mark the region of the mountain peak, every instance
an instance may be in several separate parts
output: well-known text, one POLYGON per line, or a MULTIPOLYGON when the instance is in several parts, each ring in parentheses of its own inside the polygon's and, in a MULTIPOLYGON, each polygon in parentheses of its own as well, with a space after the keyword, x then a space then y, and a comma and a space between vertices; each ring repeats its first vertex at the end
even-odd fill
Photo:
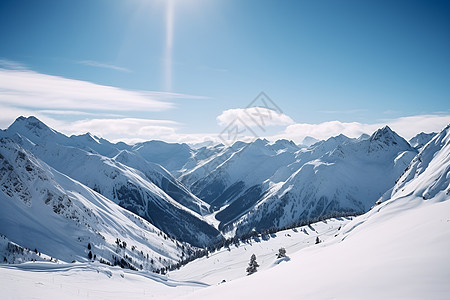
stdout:
POLYGON ((59 139, 66 136, 62 134, 57 132, 49 127, 37 118, 35 116, 23 117, 25 116, 20 116, 8 127, 7 132, 12 133, 16 133, 27 138, 34 143, 41 143, 42 139, 46 139, 50 137, 54 137, 59 139))
POLYGON ((318 142, 319 142, 319 140, 315 138, 310 136, 306 136, 301 143, 301 144, 309 147, 310 146, 318 142))
POLYGON ((393 138, 400 137, 387 125, 377 130, 371 135, 370 140, 371 141, 380 140, 389 138, 393 138))
POLYGON ((374 150, 374 147, 378 148, 380 147, 382 148, 393 146, 399 147, 406 150, 412 148, 407 141, 396 133, 387 125, 379 129, 372 134, 369 140, 371 145, 371 149, 374 150))
MULTIPOLYGON (((28 131, 32 131, 36 133, 41 132, 50 131, 55 132, 51 129, 41 121, 35 117, 33 116, 26 117, 22 116, 20 116, 15 120, 13 124, 11 124, 8 128, 8 130, 15 131, 21 131, 25 130, 28 131)), ((18 132, 21 133, 23 132, 18 132)))
POLYGON ((370 139, 370 135, 369 135, 365 133, 363 133, 363 135, 362 133, 358 139, 359 141, 366 140, 370 139))
POLYGON ((19 116, 10 127, 13 126, 15 125, 13 124, 25 124, 23 125, 28 127, 30 127, 29 126, 41 128, 48 128, 48 126, 46 125, 37 118, 34 116, 25 117, 23 116, 19 116))

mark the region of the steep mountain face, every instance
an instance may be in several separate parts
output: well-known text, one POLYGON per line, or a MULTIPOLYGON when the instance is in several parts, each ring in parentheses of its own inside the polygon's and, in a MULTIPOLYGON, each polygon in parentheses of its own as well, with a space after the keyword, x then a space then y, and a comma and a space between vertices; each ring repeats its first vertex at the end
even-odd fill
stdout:
POLYGON ((396 182, 395 186, 386 192, 380 199, 378 203, 384 202, 390 199, 397 199, 405 197, 414 197, 425 200, 433 199, 433 201, 442 201, 450 199, 450 124, 443 130, 437 134, 426 144, 419 153, 412 161, 400 178, 396 182))
MULTIPOLYGON (((85 261, 93 259, 134 268, 152 270, 166 266, 179 260, 191 247, 187 244, 178 242, 172 238, 168 238, 164 233, 142 218, 122 208, 102 195, 62 174, 49 166, 8 138, 0 138, 0 231, 7 239, 29 249, 37 249, 36 253, 27 257, 35 260, 38 252, 69 263, 74 260, 85 261)), ((15 261, 19 256, 31 252, 18 246, 11 251, 11 245, 1 253, 8 260, 15 261)))
POLYGON ((205 215, 209 213, 210 206, 196 196, 188 189, 168 171, 159 165, 148 161, 138 154, 127 150, 122 150, 119 154, 114 157, 114 160, 122 164, 140 171, 152 182, 162 190, 169 196, 183 206, 201 215, 205 215))
POLYGON ((119 149, 115 145, 105 141, 100 141, 89 135, 76 138, 69 138, 52 130, 42 123, 36 123, 35 118, 20 118, 3 133, 10 136, 22 146, 27 149, 57 170, 86 185, 125 208, 144 218, 165 232, 182 240, 197 246, 203 246, 214 242, 220 239, 220 233, 201 216, 209 211, 209 205, 195 196, 161 166, 148 162, 137 153, 119 149), (97 152, 115 154, 114 157, 103 156, 97 152))
MULTIPOLYGON (((190 185, 191 190, 203 200, 217 208, 221 208, 225 205, 230 205, 239 199, 247 199, 250 206, 252 199, 259 198, 268 187, 265 182, 268 178, 272 177, 277 170, 295 161, 295 151, 300 149, 292 142, 284 140, 280 140, 274 143, 270 143, 266 140, 259 139, 249 144, 243 143, 238 143, 214 156, 202 163, 191 171, 181 175, 180 180, 190 185)), ((221 214, 215 216, 220 220, 221 214)))
POLYGON ((437 134, 435 133, 425 133, 423 132, 418 134, 409 140, 410 145, 416 149, 419 150, 421 150, 423 146, 424 146, 437 134))

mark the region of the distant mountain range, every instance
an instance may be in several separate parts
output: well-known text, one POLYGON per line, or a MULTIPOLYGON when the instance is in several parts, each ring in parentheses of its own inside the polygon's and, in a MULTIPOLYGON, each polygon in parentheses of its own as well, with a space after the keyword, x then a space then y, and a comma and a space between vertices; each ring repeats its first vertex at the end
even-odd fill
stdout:
POLYGON ((113 143, 88 133, 69 137, 52 129, 34 117, 19 117, 10 127, 0 132, 1 233, 12 242, 31 249, 38 248, 48 255, 65 260, 88 260, 87 242, 95 246, 94 255, 114 264, 113 254, 119 260, 123 258, 135 267, 159 268, 179 260, 190 251, 220 242, 226 237, 287 226, 293 223, 333 214, 366 212, 389 190, 393 188, 412 160, 436 134, 419 134, 408 142, 386 126, 367 136, 355 139, 340 135, 321 142, 308 138, 309 146, 299 145, 287 140, 269 141, 260 138, 250 143, 237 142, 231 146, 217 145, 198 147, 159 141, 152 141, 130 145, 123 143, 113 143), (125 249, 118 244, 118 239, 130 246, 125 249))

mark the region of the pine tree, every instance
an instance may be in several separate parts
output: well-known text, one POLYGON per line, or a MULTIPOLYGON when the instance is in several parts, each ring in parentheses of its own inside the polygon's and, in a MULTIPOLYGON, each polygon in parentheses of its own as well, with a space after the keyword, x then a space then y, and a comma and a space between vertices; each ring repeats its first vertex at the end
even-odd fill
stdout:
POLYGON ((88 256, 89 259, 91 260, 93 256, 91 251, 89 251, 88 256))
POLYGON ((286 249, 282 247, 282 248, 279 249, 279 253, 277 254, 277 258, 281 258, 286 257, 286 249))
POLYGON ((89 251, 90 249, 91 251, 91 244, 89 242, 87 247, 89 251))
POLYGON ((259 267, 259 264, 257 263, 255 254, 252 254, 251 258, 250 259, 249 265, 246 270, 247 271, 247 275, 250 275, 256 272, 257 272, 257 267, 259 267))
POLYGON ((318 236, 317 235, 316 240, 315 244, 321 243, 320 242, 320 240, 318 236))

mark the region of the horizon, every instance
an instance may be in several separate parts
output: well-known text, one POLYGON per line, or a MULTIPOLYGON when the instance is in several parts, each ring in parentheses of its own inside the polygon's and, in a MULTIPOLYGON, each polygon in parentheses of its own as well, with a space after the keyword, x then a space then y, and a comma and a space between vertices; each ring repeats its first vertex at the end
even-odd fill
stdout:
POLYGON ((321 140, 341 134, 354 138, 387 125, 407 140, 421 132, 437 132, 450 123, 449 95, 450 69, 449 1, 410 1, 362 3, 355 1, 313 3, 305 1, 255 1, 158 0, 146 1, 136 0, 111 2, 105 0, 69 2, 20 0, 0 2, 0 33, 2 46, 0 50, 0 128, 5 128, 21 115, 35 115, 46 124, 67 135, 89 133, 113 141, 133 143, 149 140, 195 143, 222 140, 226 134, 232 140, 246 140, 259 137, 271 140, 286 139, 301 143, 306 136, 321 140))
POLYGON ((57 129, 50 126, 35 116, 18 116, 7 128, 0 128, 0 130, 7 131, 14 123, 24 120, 35 119, 43 124, 52 130, 64 135, 69 138, 72 136, 82 136, 88 134, 98 139, 103 139, 113 144, 124 143, 130 146, 133 146, 137 144, 156 141, 157 142, 163 142, 169 144, 186 144, 192 149, 198 149, 195 147, 213 146, 222 145, 226 147, 230 147, 237 142, 252 143, 258 140, 266 141, 271 144, 281 141, 285 141, 292 142, 298 146, 308 147, 312 146, 318 142, 323 141, 340 136, 343 136, 349 139, 358 139, 364 136, 368 136, 367 140, 377 132, 386 128, 390 128, 389 129, 410 144, 411 139, 420 134, 437 134, 446 128, 449 124, 440 130, 435 132, 420 132, 408 139, 399 134, 387 125, 379 127, 369 134, 367 133, 363 133, 358 137, 349 137, 342 133, 323 139, 317 139, 310 136, 307 136, 302 143, 297 143, 293 140, 282 138, 274 140, 271 140, 264 137, 254 137, 245 141, 236 141, 232 144, 227 144, 227 141, 224 142, 219 139, 214 141, 210 141, 199 143, 177 142, 173 142, 155 139, 142 141, 134 143, 130 143, 120 140, 108 140, 108 139, 94 134, 90 132, 69 135, 57 129))

